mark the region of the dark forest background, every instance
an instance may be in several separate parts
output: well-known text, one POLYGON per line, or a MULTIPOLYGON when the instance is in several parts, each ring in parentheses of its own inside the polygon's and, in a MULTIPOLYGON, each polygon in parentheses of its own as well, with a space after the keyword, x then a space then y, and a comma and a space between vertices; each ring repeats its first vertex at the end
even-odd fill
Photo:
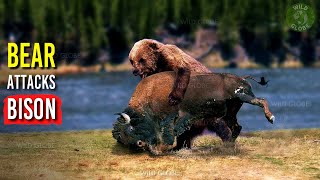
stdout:
POLYGON ((134 1, 126 0, 54 0, 50 1, 36 0, 1 0, 0 5, 0 29, 1 49, 5 48, 7 41, 26 42, 52 42, 56 45, 57 53, 65 52, 76 54, 76 57, 65 57, 57 56, 56 60, 61 62, 64 58, 69 63, 76 61, 83 65, 90 65, 105 61, 115 64, 123 62, 126 58, 130 49, 134 42, 143 38, 153 38, 162 41, 168 41, 186 49, 192 49, 197 40, 197 32, 202 29, 209 29, 217 35, 208 42, 206 50, 201 50, 198 54, 202 55, 212 50, 220 50, 224 59, 229 60, 237 56, 237 47, 241 47, 250 58, 262 64, 269 65, 274 58, 281 62, 286 58, 286 54, 291 54, 308 66, 319 58, 317 54, 320 36, 319 18, 320 0, 314 0, 302 1, 311 6, 316 14, 316 20, 311 29, 303 33, 290 30, 286 23, 286 10, 288 6, 301 1, 291 0, 241 0, 237 1, 231 0, 138 0, 134 1))

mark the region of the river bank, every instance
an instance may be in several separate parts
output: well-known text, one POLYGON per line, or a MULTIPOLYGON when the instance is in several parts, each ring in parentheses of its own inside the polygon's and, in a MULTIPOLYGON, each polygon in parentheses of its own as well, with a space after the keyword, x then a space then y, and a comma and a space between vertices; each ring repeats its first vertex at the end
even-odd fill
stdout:
POLYGON ((254 132, 243 134, 239 137, 235 148, 225 148, 217 137, 207 135, 195 139, 193 150, 182 150, 170 153, 164 156, 152 156, 147 152, 134 152, 118 144, 112 137, 110 130, 100 130, 65 132, 23 133, 11 134, 0 134, 0 162, 0 177, 7 179, 67 179, 107 179, 130 178, 153 178, 157 179, 170 178, 180 178, 184 177, 193 178, 226 179, 298 179, 315 179, 320 178, 320 129, 304 129, 300 130, 283 130, 254 132))

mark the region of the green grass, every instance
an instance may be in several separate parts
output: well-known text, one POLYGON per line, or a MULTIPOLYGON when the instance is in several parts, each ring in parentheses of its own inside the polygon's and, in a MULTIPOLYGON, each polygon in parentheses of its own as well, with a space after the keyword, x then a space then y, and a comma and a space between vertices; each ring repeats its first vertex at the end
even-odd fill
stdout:
POLYGON ((264 156, 260 154, 257 154, 255 157, 259 159, 261 159, 267 161, 268 161, 273 164, 280 165, 280 166, 285 164, 284 163, 282 160, 267 156, 264 156))
POLYGON ((98 179, 138 178, 142 179, 149 178, 161 179, 166 178, 179 178, 186 177, 190 178, 227 179, 265 179, 269 178, 278 179, 289 179, 293 178, 304 179, 315 179, 320 177, 320 129, 304 129, 302 130, 284 130, 247 133, 238 138, 235 148, 224 146, 217 137, 209 135, 202 136, 196 139, 192 150, 181 150, 177 152, 172 152, 162 156, 153 156, 146 152, 135 152, 116 143, 111 134, 111 130, 80 131, 70 132, 38 133, 0 134, 0 179, 77 179, 81 178, 98 179))

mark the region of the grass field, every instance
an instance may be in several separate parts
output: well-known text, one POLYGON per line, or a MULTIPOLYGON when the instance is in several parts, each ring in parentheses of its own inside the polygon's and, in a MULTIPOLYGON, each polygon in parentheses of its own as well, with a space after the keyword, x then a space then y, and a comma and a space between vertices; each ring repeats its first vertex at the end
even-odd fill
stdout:
POLYGON ((166 178, 173 179, 180 179, 186 177, 194 179, 202 178, 211 179, 293 179, 320 179, 320 129, 305 129, 303 130, 284 130, 247 133, 240 137, 235 148, 225 147, 217 137, 206 135, 195 139, 193 150, 181 150, 177 152, 172 152, 162 156, 153 156, 146 152, 134 152, 116 143, 112 137, 110 130, 81 131, 73 132, 35 133, 13 134, 0 134, 0 179, 77 179, 81 178, 98 179, 136 178, 141 179, 151 178, 160 179, 166 178))

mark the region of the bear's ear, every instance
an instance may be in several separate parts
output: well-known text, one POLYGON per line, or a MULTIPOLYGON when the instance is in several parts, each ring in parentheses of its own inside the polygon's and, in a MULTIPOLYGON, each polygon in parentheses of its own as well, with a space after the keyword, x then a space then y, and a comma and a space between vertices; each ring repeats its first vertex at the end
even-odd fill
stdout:
POLYGON ((154 50, 158 50, 159 48, 158 43, 156 42, 150 42, 149 45, 150 48, 154 50))

